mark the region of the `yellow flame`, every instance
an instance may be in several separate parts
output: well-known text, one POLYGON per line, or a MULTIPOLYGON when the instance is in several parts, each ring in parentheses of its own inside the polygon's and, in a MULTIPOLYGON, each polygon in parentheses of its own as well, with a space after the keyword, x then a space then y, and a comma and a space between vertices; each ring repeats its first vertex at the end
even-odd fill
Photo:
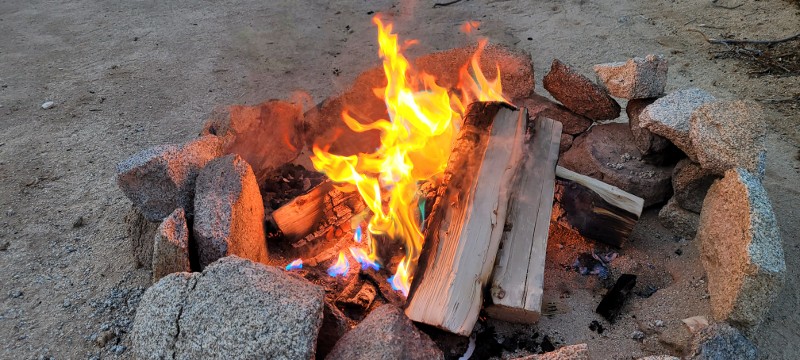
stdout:
MULTIPOLYGON (((314 144, 312 160, 314 167, 335 182, 354 184, 372 213, 367 229, 371 234, 387 236, 404 244, 405 254, 391 280, 394 287, 406 294, 423 244, 423 235, 420 229, 421 221, 417 205, 419 199, 418 184, 442 173, 447 163, 456 131, 454 126, 461 118, 466 106, 473 101, 504 101, 499 73, 493 81, 487 80, 480 70, 479 57, 486 43, 482 41, 469 64, 465 64, 460 73, 461 98, 448 94, 448 90, 436 84, 435 77, 422 73, 416 74, 401 51, 397 35, 392 33, 392 23, 384 24, 377 16, 372 19, 378 30, 379 51, 387 81, 387 87, 374 90, 385 102, 389 118, 363 123, 352 117, 346 109, 342 114, 343 120, 354 132, 376 130, 380 132, 381 145, 374 153, 346 156, 334 155, 314 144)), ((376 261, 376 242, 370 241, 369 261, 376 261)))

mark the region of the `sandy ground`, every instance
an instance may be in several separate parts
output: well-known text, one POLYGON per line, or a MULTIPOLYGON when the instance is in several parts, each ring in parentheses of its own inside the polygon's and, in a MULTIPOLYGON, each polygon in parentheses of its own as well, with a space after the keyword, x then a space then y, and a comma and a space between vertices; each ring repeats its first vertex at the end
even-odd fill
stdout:
MULTIPOLYGON (((184 141, 194 136, 214 106, 288 97, 292 90, 307 90, 316 102, 345 88, 359 72, 377 64, 375 33, 370 21, 373 11, 394 14, 401 35, 423 40, 411 53, 415 54, 462 45, 469 41, 457 28, 466 20, 482 20, 479 34, 533 53, 539 83, 554 56, 590 74, 591 65, 653 52, 666 54, 671 62, 668 90, 697 85, 723 98, 781 98, 798 92, 798 77, 750 77, 736 60, 713 60, 707 52, 713 48, 689 28, 697 28, 713 36, 726 33, 739 37, 778 38, 800 30, 800 10, 795 3, 779 0, 750 1, 735 9, 715 8, 710 1, 490 1, 469 0, 433 10, 431 1, 343 1, 339 2, 249 1, 168 1, 108 2, 6 1, 0 2, 0 265, 0 359, 130 357, 129 341, 124 332, 134 315, 139 296, 149 284, 149 272, 135 268, 123 218, 130 206, 114 183, 114 164, 141 149, 159 144, 184 141), (120 335, 100 348, 93 339, 107 330, 120 335), (56 106, 46 111, 39 106, 48 99, 56 106)), ((601 336, 587 329, 598 296, 587 289, 573 288, 567 302, 572 312, 543 320, 538 328, 564 343, 589 342, 594 358, 627 358, 670 350, 649 333, 641 343, 630 339, 630 332, 656 319, 677 327, 681 318, 708 313, 702 272, 693 241, 677 242, 656 223, 652 210, 640 225, 626 257, 657 263, 670 273, 670 286, 649 298, 633 301, 631 313, 601 336), (673 255, 677 247, 685 249, 682 256, 673 255)), ((779 220, 788 266, 787 285, 755 339, 765 359, 800 358, 800 315, 796 310, 800 304, 800 215, 798 211, 800 114, 768 112, 770 131, 766 185, 779 220)))

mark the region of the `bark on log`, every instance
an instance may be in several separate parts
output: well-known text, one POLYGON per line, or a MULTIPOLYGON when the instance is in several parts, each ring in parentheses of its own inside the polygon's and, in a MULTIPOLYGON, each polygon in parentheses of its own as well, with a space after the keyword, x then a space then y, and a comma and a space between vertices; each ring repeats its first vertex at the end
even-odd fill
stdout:
POLYGON ((526 146, 526 151, 522 170, 514 186, 507 215, 506 226, 493 275, 490 291, 492 304, 486 308, 487 313, 494 318, 516 323, 535 323, 541 314, 546 250, 554 195, 556 165, 558 158, 562 126, 560 122, 544 117, 539 117, 535 120, 533 137, 526 146))
POLYGON ((513 110, 503 103, 473 103, 469 109, 447 165, 437 198, 425 225, 425 241, 407 301, 406 313, 410 319, 438 327, 457 334, 470 335, 483 302, 482 295, 494 264, 505 221, 509 195, 514 178, 521 165, 527 115, 525 109, 513 110))

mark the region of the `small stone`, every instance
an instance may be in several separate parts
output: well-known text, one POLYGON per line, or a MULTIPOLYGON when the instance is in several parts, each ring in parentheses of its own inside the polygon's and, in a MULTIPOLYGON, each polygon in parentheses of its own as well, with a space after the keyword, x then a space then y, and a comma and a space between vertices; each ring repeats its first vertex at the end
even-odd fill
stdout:
POLYGON ((708 319, 704 316, 695 316, 687 318, 681 320, 686 326, 690 332, 695 333, 710 325, 708 319))
POLYGON ((654 323, 655 326, 658 327, 662 327, 664 326, 664 322, 661 320, 656 320, 654 323))
POLYGON ((737 168, 728 170, 723 178, 715 182, 709 190, 703 205, 696 239, 702 254, 702 262, 708 276, 708 289, 711 300, 711 311, 717 321, 725 320, 746 333, 754 331, 762 321, 783 286, 786 270, 782 240, 769 198, 759 179, 745 170, 737 168))
POLYGON ((178 208, 171 214, 164 219, 158 229, 153 241, 152 274, 154 283, 163 277, 174 272, 191 272, 191 268, 189 254, 189 233, 185 217, 185 213, 182 208, 178 208))
POLYGON ((210 161, 197 177, 195 201, 195 213, 193 230, 194 240, 196 244, 200 266, 204 267, 220 258, 230 255, 237 255, 258 262, 267 262, 267 252, 264 228, 264 206, 255 176, 249 164, 237 155, 233 154, 210 161))
POLYGON ((630 337, 635 340, 640 340, 644 339, 645 335, 642 331, 636 330, 631 333, 630 337))
POLYGON ((67 308, 71 306, 72 305, 70 301, 66 299, 64 300, 63 301, 62 306, 65 308, 67 308))
POLYGON ((116 355, 120 355, 126 351, 126 346, 120 345, 115 345, 111 347, 111 352, 115 354, 116 355))
POLYGON ((646 107, 639 117, 639 126, 655 134, 666 138, 693 159, 693 149, 690 138, 690 118, 694 110, 704 104, 716 100, 710 93, 700 89, 692 88, 673 92, 657 100, 646 107))
POLYGON ((619 98, 630 99, 640 99, 657 97, 663 94, 667 80, 668 62, 663 56, 650 54, 643 58, 636 57, 625 62, 618 62, 595 65, 594 70, 597 75, 599 83, 603 84, 611 95, 619 98))
POLYGON ((85 225, 85 221, 83 217, 81 216, 80 216, 72 223, 73 228, 77 228, 81 227, 85 225))
POLYGON ((116 337, 116 334, 112 331, 106 330, 99 334, 95 334, 94 338, 94 342, 96 346, 103 348, 108 342, 116 337))
POLYGON ((0 251, 5 251, 9 248, 10 244, 10 242, 8 241, 0 241, 0 251))
POLYGON ((756 103, 745 101, 719 101, 705 104, 697 108, 691 115, 689 137, 694 147, 692 151, 701 167, 715 174, 722 175, 727 170, 733 168, 743 168, 762 179, 765 173, 766 135, 766 126, 762 116, 761 106, 756 103))
POLYGON ((658 341, 660 344, 676 353, 684 353, 691 344, 692 335, 685 327, 678 324, 674 324, 658 331, 658 341))
POLYGON ((13 290, 9 292, 9 296, 12 298, 20 298, 24 295, 22 291, 18 290, 13 290))
POLYGON ((191 213, 193 208, 193 198, 195 181, 200 170, 211 160, 222 155, 222 141, 214 135, 207 135, 182 145, 164 145, 145 150, 118 164, 117 169, 117 184, 123 192, 142 213, 147 220, 153 222, 158 222, 180 207, 191 213))
POLYGON ((693 340, 691 352, 692 359, 701 360, 731 359, 744 360, 752 360, 757 359, 758 352, 756 347, 736 329, 725 323, 718 323, 700 330, 693 340))
POLYGON ((544 77, 543 86, 552 96, 567 108, 576 113, 592 120, 610 120, 619 117, 621 108, 617 102, 609 96, 606 90, 594 83, 589 79, 558 60, 554 59, 549 73, 544 77))
POLYGON ((640 126, 640 116, 645 108, 658 99, 642 99, 630 100, 626 107, 626 113, 629 119, 629 125, 636 145, 645 161, 658 165, 662 164, 673 163, 673 159, 682 157, 681 152, 667 139, 661 136, 654 134, 648 130, 640 126))
POLYGON ((558 121, 562 123, 562 134, 578 135, 586 131, 592 124, 592 120, 577 114, 571 111, 562 105, 555 103, 540 95, 535 94, 521 102, 524 107, 528 109, 529 116, 532 119, 538 116, 546 117, 558 121))
POLYGON ((558 164, 575 172, 595 178, 644 199, 644 206, 646 207, 666 201, 672 192, 670 177, 672 172, 672 166, 658 166, 634 159, 640 158, 641 154, 635 146, 631 132, 626 124, 618 123, 611 123, 594 126, 586 132, 575 138, 570 149, 562 154, 559 159, 558 164), (630 161, 621 161, 627 152, 630 161))
POLYGON ((674 192, 674 198, 678 205, 682 208, 693 212, 699 214, 702 208, 703 201, 708 190, 712 184, 718 177, 707 170, 702 169, 699 164, 695 163, 688 159, 684 159, 679 161, 674 170, 672 176, 672 184, 674 192))
POLYGON ((358 325, 346 334, 338 341, 326 360, 362 360, 375 359, 379 353, 381 359, 406 359, 411 360, 444 359, 443 353, 426 334, 418 330, 400 309, 392 305, 386 304, 373 311, 358 325))
POLYGON ((55 105, 56 104, 52 101, 47 101, 41 104, 41 108, 46 110, 49 109, 53 108, 55 105))
POLYGON ((230 255, 206 267, 202 273, 173 273, 163 278, 145 291, 138 306, 130 337, 135 358, 144 359, 162 358, 191 359, 211 358, 222 359, 308 359, 313 357, 323 313, 324 290, 308 281, 277 268, 264 265, 230 255))
POLYGON ((541 354, 525 356, 523 357, 515 358, 512 360, 589 360, 589 353, 587 344, 577 344, 575 345, 568 345, 552 351, 541 354))
POLYGON ((671 230, 677 235, 687 238, 692 238, 696 235, 700 220, 700 215, 696 213, 681 208, 673 196, 662 208, 658 214, 659 221, 664 227, 671 230))

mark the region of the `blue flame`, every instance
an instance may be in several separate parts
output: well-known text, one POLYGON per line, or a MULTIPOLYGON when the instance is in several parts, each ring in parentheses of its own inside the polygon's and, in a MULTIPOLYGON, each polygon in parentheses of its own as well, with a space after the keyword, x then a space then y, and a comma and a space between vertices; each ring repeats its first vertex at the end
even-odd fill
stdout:
POLYGON ((303 266, 303 260, 298 258, 287 265, 285 268, 288 271, 297 269, 301 269, 303 266))
POLYGON ((360 225, 355 229, 354 240, 358 243, 360 243, 362 238, 362 229, 360 225))

